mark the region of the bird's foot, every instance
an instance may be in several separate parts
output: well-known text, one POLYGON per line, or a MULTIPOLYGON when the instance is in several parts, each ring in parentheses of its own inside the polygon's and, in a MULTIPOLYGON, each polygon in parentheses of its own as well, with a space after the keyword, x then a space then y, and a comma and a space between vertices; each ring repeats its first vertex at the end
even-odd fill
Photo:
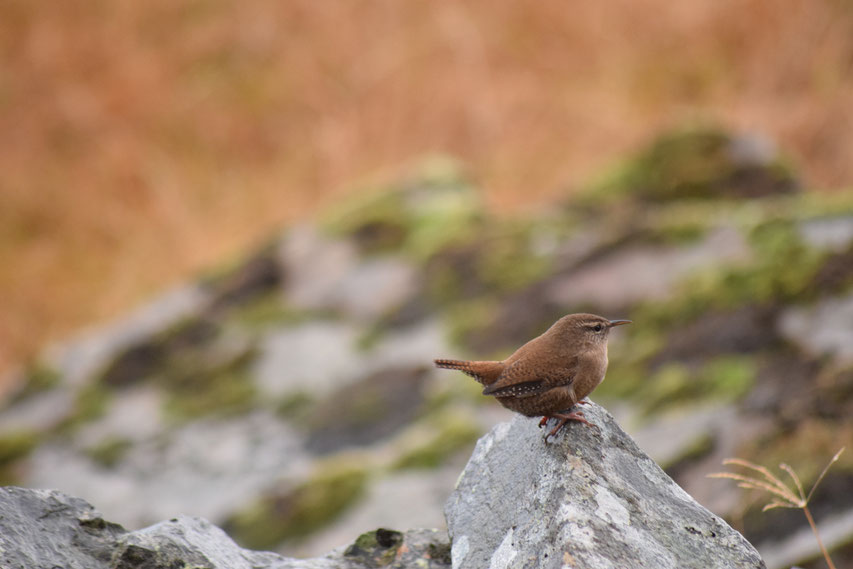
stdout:
POLYGON ((571 421, 576 421, 591 426, 595 426, 595 425, 586 420, 583 411, 573 411, 565 414, 561 413, 556 413, 549 416, 545 416, 540 422, 540 428, 545 425, 548 419, 553 417, 559 420, 558 424, 545 436, 545 442, 547 442, 549 437, 555 436, 565 425, 571 421))
MULTIPOLYGON (((543 416, 538 425, 539 429, 546 425, 548 420, 553 417, 558 417, 558 415, 547 415, 543 416)), ((582 400, 575 403, 575 405, 586 405, 590 403, 588 400, 582 400)), ((584 417, 582 412, 576 412, 580 417, 584 417)), ((590 424, 584 420, 582 421, 590 424)))

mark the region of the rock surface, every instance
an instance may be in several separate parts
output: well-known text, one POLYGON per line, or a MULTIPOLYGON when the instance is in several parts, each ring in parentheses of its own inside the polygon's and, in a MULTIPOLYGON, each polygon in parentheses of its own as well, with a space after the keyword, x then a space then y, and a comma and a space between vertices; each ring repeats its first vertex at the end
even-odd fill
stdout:
POLYGON ((757 569, 766 567, 757 551, 738 533, 688 495, 646 455, 603 408, 591 403, 584 408, 587 417, 596 427, 574 424, 546 444, 535 420, 518 416, 510 423, 500 424, 480 441, 445 509, 452 542, 453 567, 502 569, 536 567, 620 568, 631 567, 694 569, 730 568, 757 569))
POLYGON ((119 569, 181 567, 202 567, 209 569, 360 569, 376 567, 398 567, 441 568, 449 566, 449 545, 437 530, 415 530, 404 533, 382 529, 364 534, 348 547, 339 549, 323 557, 302 560, 284 557, 275 553, 254 551, 240 548, 220 529, 201 518, 181 516, 130 533, 119 525, 105 521, 99 512, 83 500, 56 491, 1 487, 0 492, 0 567, 7 569, 46 569, 56 567, 72 569, 119 569))

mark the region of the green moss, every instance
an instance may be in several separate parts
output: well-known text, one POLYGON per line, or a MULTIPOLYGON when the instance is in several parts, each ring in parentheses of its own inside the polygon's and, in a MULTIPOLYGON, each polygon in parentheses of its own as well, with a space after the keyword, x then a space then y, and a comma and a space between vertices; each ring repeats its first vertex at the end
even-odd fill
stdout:
POLYGON ((363 353, 368 352, 374 348, 382 340, 385 335, 387 324, 381 319, 365 327, 365 329, 360 333, 355 342, 355 349, 363 353))
POLYGON ((60 432, 65 432, 72 431, 84 424, 91 422, 103 416, 112 397, 112 390, 108 387, 95 383, 91 383, 76 392, 73 410, 69 416, 61 422, 57 429, 60 432))
POLYGON ((543 278, 552 271, 553 261, 548 255, 534 252, 531 241, 532 237, 532 225, 517 223, 504 223, 498 232, 483 241, 480 248, 482 253, 477 262, 477 271, 480 279, 489 290, 500 292, 516 291, 543 278))
POLYGON ((407 217, 405 211, 405 203, 400 192, 392 190, 358 192, 355 198, 345 202, 330 212, 323 221, 323 227, 329 235, 336 237, 355 237, 359 239, 366 252, 379 252, 400 248, 408 237, 407 217))
POLYGON ((281 417, 296 422, 300 422, 308 418, 310 412, 315 402, 315 398, 307 392, 303 391, 296 391, 284 397, 279 403, 276 409, 276 413, 281 417))
POLYGON ((273 292, 254 299, 235 310, 231 317, 236 322, 250 328, 264 328, 282 323, 288 323, 294 320, 294 314, 285 308, 281 294, 273 292))
POLYGON ((61 377, 59 371, 43 361, 39 360, 28 365, 24 373, 25 377, 25 384, 22 390, 15 394, 12 403, 21 401, 33 395, 47 391, 55 387, 59 384, 61 377))
POLYGON ((307 536, 328 524, 361 498, 364 492, 368 474, 364 465, 347 462, 331 461, 318 466, 313 477, 295 488, 263 497, 245 510, 234 515, 226 524, 228 531, 242 546, 257 549, 271 549, 285 541, 307 536))
POLYGON ((284 297, 278 289, 259 296, 233 309, 229 314, 229 321, 249 329, 263 330, 275 326, 289 326, 319 319, 329 319, 335 317, 331 313, 324 311, 297 309, 286 305, 284 297))
POLYGON ((450 457, 463 449, 467 449, 473 446, 482 433, 477 423, 464 414, 453 412, 446 412, 438 415, 431 420, 430 438, 407 449, 405 453, 398 458, 392 467, 394 469, 409 469, 413 468, 426 469, 436 468, 442 464, 450 457))
POLYGON ((634 196, 650 202, 662 202, 673 200, 718 198, 723 196, 736 197, 752 197, 790 192, 796 185, 790 166, 782 158, 768 164, 751 164, 734 160, 732 150, 733 137, 717 127, 692 126, 663 133, 634 157, 612 168, 590 186, 581 201, 590 204, 607 204, 626 196, 634 196))
POLYGON ((331 212, 322 223, 324 230, 332 236, 353 238, 366 253, 389 251, 402 252, 419 260, 425 260, 449 244, 463 240, 474 233, 474 228, 482 219, 482 204, 471 186, 461 179, 461 174, 446 161, 431 161, 412 176, 410 181, 373 192, 359 192, 355 198, 345 202, 331 212))
POLYGON ((493 298, 481 298, 455 304, 446 311, 446 326, 450 342, 455 346, 463 348, 467 345, 469 335, 485 328, 493 322, 494 316, 498 313, 497 306, 497 300, 493 298))
POLYGON ((108 436, 95 446, 86 449, 86 454, 95 462, 105 468, 113 468, 120 462, 132 446, 132 442, 124 437, 112 436, 108 436))
POLYGON ((700 369, 693 371, 680 363, 670 363, 663 366, 654 373, 646 384, 640 397, 644 408, 649 413, 688 401, 700 401, 712 399, 728 401, 735 401, 747 394, 753 385, 757 370, 757 364, 752 357, 737 355, 724 355, 709 359, 700 369))
POLYGON ((40 439, 39 434, 33 431, 25 430, 0 433, 0 467, 5 466, 11 463, 26 457, 37 445, 40 439))
POLYGON ((452 548, 450 542, 442 543, 437 543, 433 542, 428 545, 428 552, 430 559, 436 560, 438 563, 442 563, 447 566, 452 565, 452 548))
POLYGON ((726 355, 713 358, 705 364, 700 373, 700 379, 704 384, 703 388, 707 394, 713 397, 731 400, 737 400, 743 397, 752 389, 757 372, 757 363, 753 357, 736 355, 726 355))
POLYGON ((225 416, 238 414, 248 411, 255 401, 256 389, 251 374, 242 366, 228 367, 217 370, 201 370, 197 373, 189 372, 185 375, 174 377, 174 381, 170 383, 168 397, 166 403, 166 411, 173 419, 186 420, 212 415, 225 416))
POLYGON ((404 540, 403 534, 396 531, 381 528, 374 531, 364 533, 359 536, 354 543, 345 550, 344 554, 346 558, 361 560, 365 566, 376 567, 383 567, 389 565, 396 560, 397 553, 404 540))
POLYGON ((40 441, 40 435, 34 431, 26 430, 13 431, 0 434, 0 485, 11 485, 19 483, 19 477, 17 472, 16 463, 25 458, 35 449, 40 441))
POLYGON ((197 354, 202 352, 218 338, 221 331, 218 324, 206 318, 189 317, 176 323, 152 337, 130 347, 117 355, 105 368, 95 382, 101 385, 115 387, 126 386, 160 376, 172 369, 176 358, 186 358, 188 354, 197 354))
POLYGON ((669 363, 657 370, 649 379, 641 395, 644 408, 648 413, 652 413, 665 407, 688 400, 695 394, 694 385, 691 380, 690 370, 684 365, 676 363, 669 363))
POLYGON ((435 306, 443 308, 450 306, 459 301, 462 296, 465 289, 465 285, 463 281, 464 276, 447 264, 439 263, 429 268, 426 275, 427 280, 426 285, 426 296, 435 306))
POLYGON ((793 222, 775 219, 755 226, 749 236, 755 259, 748 264, 726 267, 715 267, 694 273, 678 286, 673 297, 664 302, 646 302, 635 309, 634 319, 642 322, 645 327, 670 330, 688 323, 707 311, 732 309, 744 305, 758 305, 770 307, 806 301, 816 294, 812 282, 826 255, 805 246, 793 222))

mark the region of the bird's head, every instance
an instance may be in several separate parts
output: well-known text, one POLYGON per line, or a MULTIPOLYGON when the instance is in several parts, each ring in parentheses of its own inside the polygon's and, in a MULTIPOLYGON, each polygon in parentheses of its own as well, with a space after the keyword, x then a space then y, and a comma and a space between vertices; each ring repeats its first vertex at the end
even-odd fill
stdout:
POLYGON ((593 314, 580 313, 568 315, 557 321, 555 325, 565 341, 592 347, 598 345, 606 344, 611 328, 631 323, 631 320, 612 320, 593 314))

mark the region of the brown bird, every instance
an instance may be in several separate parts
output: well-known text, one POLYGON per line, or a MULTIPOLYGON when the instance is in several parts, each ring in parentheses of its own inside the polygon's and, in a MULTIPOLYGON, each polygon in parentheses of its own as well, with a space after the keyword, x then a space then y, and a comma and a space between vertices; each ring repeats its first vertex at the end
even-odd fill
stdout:
POLYGON ((630 323, 630 320, 610 320, 597 315, 580 313, 568 315, 560 319, 541 335, 528 342, 503 361, 469 361, 442 359, 434 360, 437 367, 462 371, 484 385, 483 394, 493 396, 506 408, 530 417, 543 415, 539 425, 544 426, 550 417, 560 421, 544 438, 552 437, 567 423, 572 420, 591 425, 584 417, 583 412, 570 410, 596 388, 604 378, 608 363, 607 348, 608 334, 613 327, 630 323))

